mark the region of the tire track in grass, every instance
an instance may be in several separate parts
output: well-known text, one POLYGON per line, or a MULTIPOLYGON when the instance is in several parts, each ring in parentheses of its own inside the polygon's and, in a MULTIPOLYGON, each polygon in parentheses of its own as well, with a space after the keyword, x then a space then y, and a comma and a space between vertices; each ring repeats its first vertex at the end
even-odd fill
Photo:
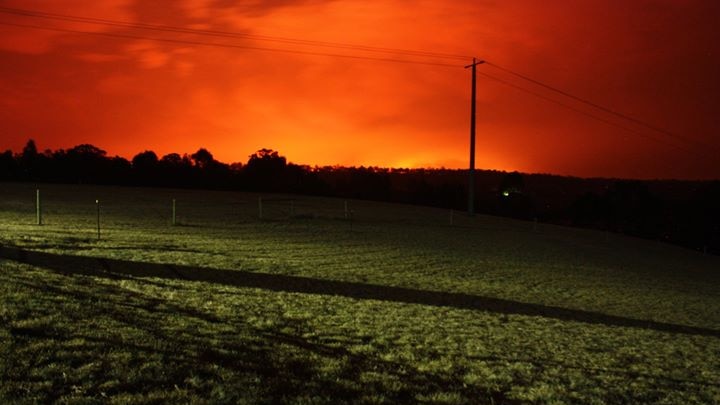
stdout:
POLYGON ((623 317, 594 312, 458 293, 443 292, 322 279, 245 271, 174 265, 170 268, 165 264, 138 262, 114 259, 103 259, 103 264, 99 264, 97 258, 30 251, 14 247, 0 246, 0 257, 25 263, 67 274, 81 274, 102 277, 152 277, 211 283, 239 287, 260 288, 265 290, 341 296, 358 299, 367 299, 486 311, 495 313, 534 316, 610 326, 627 327, 720 338, 719 330, 623 317))

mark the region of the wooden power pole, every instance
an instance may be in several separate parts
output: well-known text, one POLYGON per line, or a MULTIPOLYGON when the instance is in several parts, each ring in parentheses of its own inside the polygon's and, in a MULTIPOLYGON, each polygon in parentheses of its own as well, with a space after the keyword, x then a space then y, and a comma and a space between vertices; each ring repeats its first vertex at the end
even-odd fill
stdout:
POLYGON ((470 131, 470 155, 469 168, 468 191, 468 215, 473 216, 475 212, 475 197, 474 193, 475 183, 475 145, 476 123, 476 89, 477 65, 485 63, 484 61, 473 58, 473 63, 464 67, 467 68, 472 68, 471 104, 470 131))

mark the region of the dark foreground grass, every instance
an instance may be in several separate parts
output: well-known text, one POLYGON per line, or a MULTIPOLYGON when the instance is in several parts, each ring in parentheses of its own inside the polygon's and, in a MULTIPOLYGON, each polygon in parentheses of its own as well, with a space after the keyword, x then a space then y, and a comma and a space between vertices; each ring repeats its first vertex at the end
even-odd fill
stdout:
POLYGON ((186 211, 183 227, 170 227, 160 213, 173 191, 102 188, 52 189, 62 204, 50 205, 45 227, 32 226, 32 189, 22 185, 3 185, 4 197, 0 202, 1 248, 0 269, 0 403, 417 403, 720 403, 720 306, 717 258, 646 242, 563 228, 545 227, 535 232, 527 224, 486 217, 459 218, 449 227, 444 211, 355 202, 355 221, 351 230, 336 200, 297 200, 294 206, 296 216, 257 221, 251 208, 226 203, 255 197, 228 193, 182 194, 195 211, 186 211), (80 207, 88 196, 102 194, 125 202, 108 208, 104 240, 93 240, 92 221, 80 207), (528 313, 528 308, 554 311, 528 313))

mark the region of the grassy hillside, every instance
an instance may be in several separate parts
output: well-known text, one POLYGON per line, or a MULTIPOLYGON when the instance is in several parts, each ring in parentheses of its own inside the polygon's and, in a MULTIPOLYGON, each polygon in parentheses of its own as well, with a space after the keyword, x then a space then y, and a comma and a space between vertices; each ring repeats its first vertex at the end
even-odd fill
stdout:
POLYGON ((78 186, 42 185, 44 226, 35 226, 34 185, 0 183, 0 399, 12 402, 195 402, 200 403, 283 402, 331 403, 335 399, 363 402, 500 403, 719 403, 720 391, 720 258, 661 244, 595 232, 479 216, 473 218, 443 210, 365 202, 349 201, 350 219, 345 219, 343 200, 263 195, 263 220, 259 220, 257 194, 78 186), (176 198, 179 226, 170 226, 171 199, 176 198), (101 240, 96 235, 96 198, 101 200, 101 240))

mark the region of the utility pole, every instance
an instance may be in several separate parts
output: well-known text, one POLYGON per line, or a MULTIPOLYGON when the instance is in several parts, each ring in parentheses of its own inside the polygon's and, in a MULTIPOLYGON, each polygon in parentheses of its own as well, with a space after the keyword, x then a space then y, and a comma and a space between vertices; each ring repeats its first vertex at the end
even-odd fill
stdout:
POLYGON ((464 67, 472 69, 471 109, 470 132, 470 151, 468 197, 468 215, 473 216, 475 212, 475 198, 474 194, 475 182, 475 144, 476 122, 476 69, 477 65, 485 63, 484 61, 473 58, 473 63, 464 67))

